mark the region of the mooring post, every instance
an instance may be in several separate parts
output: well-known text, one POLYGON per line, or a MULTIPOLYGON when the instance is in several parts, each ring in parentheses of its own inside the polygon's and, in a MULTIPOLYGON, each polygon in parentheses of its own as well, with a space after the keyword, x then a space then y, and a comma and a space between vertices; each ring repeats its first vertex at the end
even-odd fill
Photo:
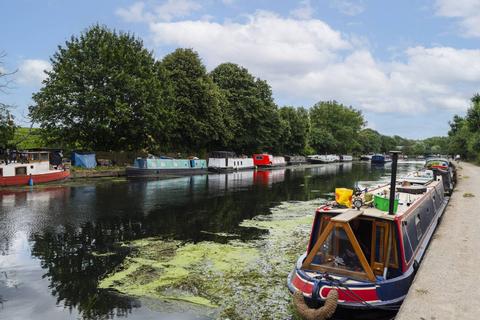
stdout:
POLYGON ((391 151, 392 158, 391 177, 390 189, 389 206, 389 215, 393 215, 394 213, 395 192, 396 190, 396 177, 397 169, 398 155, 401 151, 391 151))

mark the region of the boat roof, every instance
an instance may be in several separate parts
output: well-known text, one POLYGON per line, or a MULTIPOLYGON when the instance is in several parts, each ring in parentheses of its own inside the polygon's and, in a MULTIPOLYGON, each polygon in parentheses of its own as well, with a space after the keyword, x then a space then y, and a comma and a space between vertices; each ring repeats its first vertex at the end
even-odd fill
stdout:
MULTIPOLYGON (((415 194, 397 191, 396 194, 398 197, 398 205, 397 212, 391 215, 387 212, 373 207, 363 206, 360 208, 361 216, 372 217, 372 218, 390 220, 400 219, 407 216, 417 205, 421 200, 424 197, 440 183, 443 181, 439 180, 435 181, 425 178, 423 180, 411 181, 415 179, 403 178, 397 181, 397 187, 400 187, 399 183, 406 181, 426 187, 426 192, 415 194)), ((382 195, 386 194, 388 198, 390 188, 390 184, 383 184, 367 191, 374 195, 382 195)), ((353 210, 350 208, 338 208, 327 206, 323 206, 316 211, 319 212, 344 213, 353 210)), ((364 197, 363 193, 362 197, 364 197)))

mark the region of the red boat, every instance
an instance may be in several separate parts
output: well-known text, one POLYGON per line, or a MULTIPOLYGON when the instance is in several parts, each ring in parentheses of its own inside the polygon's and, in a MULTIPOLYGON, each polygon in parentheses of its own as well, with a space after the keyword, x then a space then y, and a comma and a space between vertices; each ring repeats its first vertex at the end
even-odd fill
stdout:
POLYGON ((14 161, 4 161, 0 162, 0 186, 12 186, 29 185, 30 179, 32 184, 43 183, 65 179, 70 175, 69 171, 58 166, 56 167, 51 167, 50 165, 48 152, 26 152, 18 154, 14 161))
POLYGON ((263 153, 265 154, 254 154, 253 157, 254 165, 258 167, 262 167, 266 168, 271 167, 275 167, 286 166, 286 162, 284 157, 279 157, 273 156, 269 154, 263 153))

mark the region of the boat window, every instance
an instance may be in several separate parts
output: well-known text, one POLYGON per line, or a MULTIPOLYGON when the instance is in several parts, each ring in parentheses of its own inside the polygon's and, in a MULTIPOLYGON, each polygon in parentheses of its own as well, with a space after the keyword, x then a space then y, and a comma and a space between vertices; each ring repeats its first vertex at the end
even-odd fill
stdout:
POLYGON ((263 156, 256 156, 256 160, 262 160, 263 158, 263 156))
POLYGON ((366 257, 370 257, 371 251, 370 249, 372 237, 372 223, 370 220, 362 219, 355 219, 350 221, 350 225, 355 236, 365 256, 366 257))
POLYGON ((421 238, 423 233, 422 230, 420 222, 421 222, 420 216, 418 213, 415 217, 415 222, 417 238, 419 241, 421 238))
POLYGON ((383 225, 376 225, 375 236, 375 250, 374 261, 377 262, 383 262, 384 260, 385 244, 385 226, 383 225))
POLYGON ((0 168, 0 177, 3 176, 3 168, 0 168))
POLYGON ((49 159, 49 154, 47 153, 41 153, 40 156, 40 160, 43 161, 48 161, 49 159))
MULTIPOLYGON (((303 263, 302 268, 309 270, 318 270, 324 272, 329 272, 348 276, 353 278, 375 280, 375 276, 365 256, 364 251, 368 251, 369 241, 367 246, 363 246, 359 241, 348 221, 333 221, 334 218, 324 217, 321 222, 325 227, 321 226, 322 232, 313 245, 303 263), (329 222, 326 218, 330 218, 329 222)), ((356 222, 354 227, 361 240, 364 241, 362 228, 370 225, 370 238, 366 238, 371 240, 371 222, 370 220, 356 222)))
POLYGON ((25 167, 16 167, 15 170, 15 175, 17 176, 26 175, 27 173, 27 168, 25 167))
POLYGON ((323 265, 351 271, 362 271, 362 266, 345 232, 342 228, 335 227, 317 253, 312 263, 316 265, 323 265))

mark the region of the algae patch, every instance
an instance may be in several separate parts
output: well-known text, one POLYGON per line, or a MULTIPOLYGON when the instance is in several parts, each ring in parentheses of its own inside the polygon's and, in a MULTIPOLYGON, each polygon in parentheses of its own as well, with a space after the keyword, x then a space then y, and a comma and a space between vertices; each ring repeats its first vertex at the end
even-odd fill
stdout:
POLYGON ((300 254, 305 250, 314 210, 321 202, 317 201, 303 202, 285 202, 270 210, 270 214, 263 215, 241 222, 240 227, 255 228, 269 230, 261 238, 244 242, 231 239, 225 243, 218 243, 207 241, 196 243, 183 243, 179 241, 154 238, 144 239, 122 244, 133 248, 132 253, 117 270, 101 281, 100 288, 117 290, 126 294, 162 301, 156 308, 171 309, 171 303, 186 303, 186 311, 191 306, 201 307, 204 314, 212 318, 247 319, 272 319, 291 317, 290 297, 286 284, 286 279, 300 254))

